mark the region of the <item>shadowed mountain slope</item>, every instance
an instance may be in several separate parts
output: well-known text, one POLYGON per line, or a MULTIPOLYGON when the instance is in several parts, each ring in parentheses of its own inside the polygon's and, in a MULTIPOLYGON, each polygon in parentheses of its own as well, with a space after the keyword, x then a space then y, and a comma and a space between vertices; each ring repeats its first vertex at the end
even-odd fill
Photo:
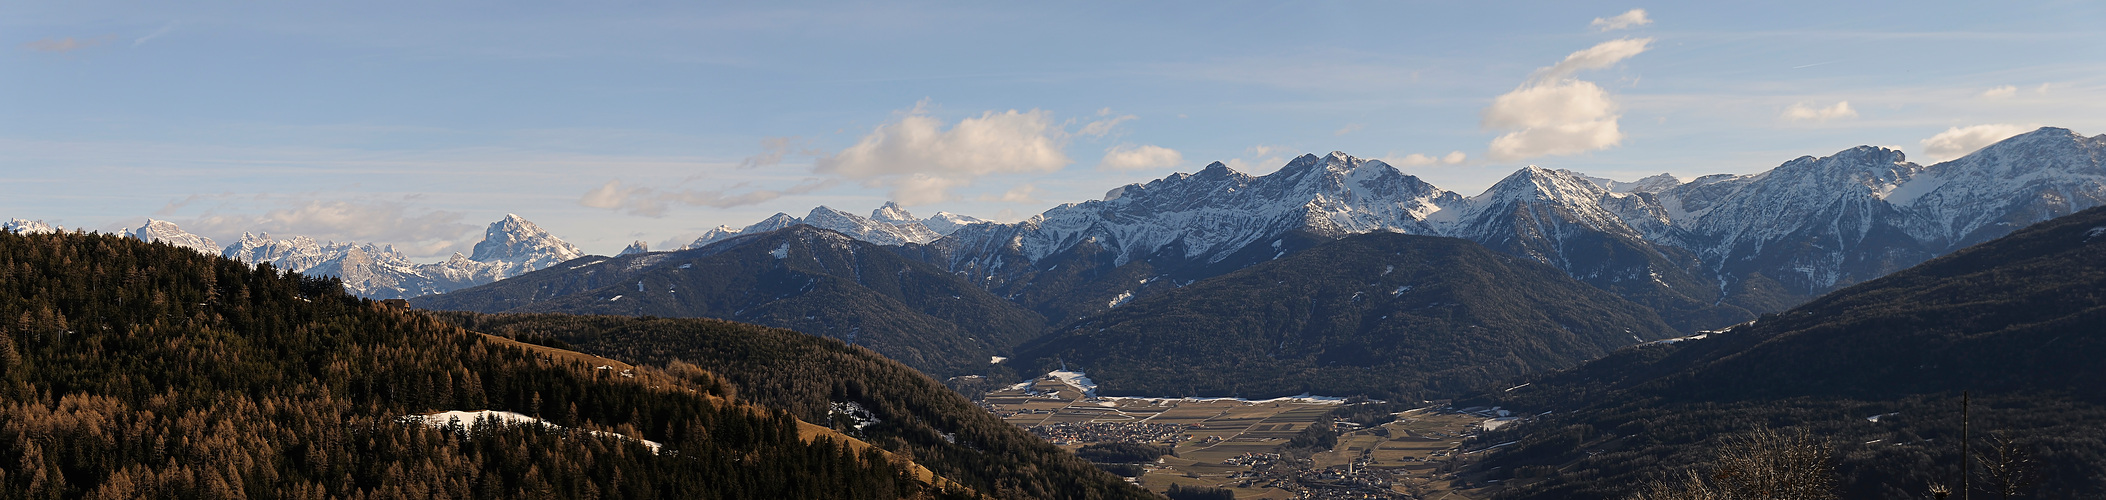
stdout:
POLYGON ((1706 449, 1722 435, 1763 426, 1809 429, 1836 442, 1847 498, 1902 498, 1915 496, 1928 481, 1957 485, 1959 392, 1974 393, 1976 438, 1986 431, 2005 431, 2034 452, 2042 474, 2041 495, 2062 498, 2095 497, 2106 491, 2096 472, 2106 467, 2106 370, 2106 278, 2106 208, 2094 208, 2032 226, 1891 275, 1832 293, 1798 308, 1702 338, 1626 349, 1571 371, 1542 375, 1523 388, 1490 395, 1485 402, 1550 415, 1486 441, 1519 440, 1485 463, 1535 483, 1515 491, 1519 498, 1615 498, 1638 478, 1660 477, 1709 458, 1706 449), (1549 469, 1586 471, 1566 475, 1549 469))
POLYGON ((1019 356, 1045 369, 1065 365, 1089 371, 1101 394, 1271 397, 1313 391, 1333 395, 1365 394, 1389 397, 1451 394, 1519 374, 1569 367, 1624 345, 1666 337, 1673 331, 1650 310, 1573 280, 1554 268, 1495 252, 1465 240, 1389 233, 1351 236, 1245 269, 1113 306, 1108 312, 1067 325, 1020 349, 1019 356))

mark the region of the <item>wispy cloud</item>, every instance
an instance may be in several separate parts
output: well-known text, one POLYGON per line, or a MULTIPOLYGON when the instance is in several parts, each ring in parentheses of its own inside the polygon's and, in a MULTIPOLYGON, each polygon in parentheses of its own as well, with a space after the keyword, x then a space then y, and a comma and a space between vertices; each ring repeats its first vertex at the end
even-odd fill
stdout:
POLYGON ((1400 158, 1392 159, 1386 159, 1385 162, 1398 166, 1426 166, 1439 164, 1452 165, 1460 164, 1466 161, 1468 157, 1463 151, 1453 151, 1447 154, 1437 157, 1416 153, 1410 154, 1400 158))
POLYGON ((1035 185, 1027 183, 1017 186, 1005 192, 999 196, 991 195, 982 195, 978 201, 985 201, 1009 203, 1029 203, 1033 204, 1042 202, 1034 195, 1040 190, 1035 185))
POLYGON ((1111 108, 1103 108, 1096 114, 1101 118, 1087 123, 1075 134, 1080 136, 1095 137, 1101 137, 1111 133, 1119 124, 1139 118, 1134 115, 1126 115, 1112 116, 1111 108))
POLYGON ((1796 103, 1786 108, 1781 115, 1782 118, 1792 121, 1803 121, 1824 122, 1835 119, 1855 118, 1860 115, 1845 101, 1839 101, 1833 105, 1824 107, 1817 107, 1804 103, 1796 103))
POLYGON ((1570 54, 1563 60, 1549 67, 1539 69, 1532 77, 1535 82, 1546 82, 1566 78, 1579 71, 1606 68, 1644 52, 1649 49, 1652 38, 1626 38, 1601 43, 1589 48, 1570 54))
POLYGON ((46 38, 22 44, 25 49, 38 52, 59 53, 65 53, 97 46, 105 44, 115 39, 111 34, 98 37, 82 39, 73 37, 55 38, 46 38))
POLYGON ((1633 9, 1622 14, 1608 18, 1597 17, 1589 24, 1601 32, 1613 31, 1647 25, 1653 23, 1644 9, 1633 9))
POLYGON ((170 22, 153 32, 141 37, 135 39, 132 45, 134 47, 138 47, 151 40, 162 36, 174 31, 177 25, 175 22, 170 22))
POLYGON ((782 163, 788 156, 808 156, 815 157, 827 155, 827 151, 809 147, 809 139, 794 137, 768 137, 761 140, 764 153, 744 158, 740 161, 737 168, 747 169, 778 165, 782 163))
POLYGON ((752 205, 774 200, 786 195, 804 194, 839 185, 839 179, 813 177, 788 188, 778 190, 762 189, 740 192, 729 190, 670 190, 641 186, 626 186, 620 179, 612 180, 587 192, 579 198, 578 204, 588 207, 614 210, 650 217, 664 217, 671 206, 682 205, 724 208, 752 205))
POLYGON ((1287 160, 1285 155, 1286 149, 1281 147, 1259 145, 1247 148, 1245 157, 1234 158, 1222 161, 1225 165, 1236 171, 1253 174, 1269 171, 1284 165, 1287 160))

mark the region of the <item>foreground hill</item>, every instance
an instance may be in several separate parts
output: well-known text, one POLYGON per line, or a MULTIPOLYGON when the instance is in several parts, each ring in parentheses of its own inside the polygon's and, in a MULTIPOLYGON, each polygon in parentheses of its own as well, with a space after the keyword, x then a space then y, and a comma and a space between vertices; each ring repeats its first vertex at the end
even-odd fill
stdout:
POLYGON ((1570 367, 1624 345, 1670 336, 1672 330, 1648 309, 1569 278, 1555 268, 1495 252, 1467 240, 1388 233, 1354 235, 1249 268, 1116 305, 1107 312, 1064 327, 1020 349, 1019 356, 1046 370, 1063 364, 1088 371, 1104 395, 1273 397, 1313 391, 1333 395, 1364 394, 1388 397, 1452 394, 1521 374, 1570 367))
POLYGON ((2106 493, 2099 474, 2106 464, 2106 363, 2106 261, 2106 208, 2095 208, 2042 223, 1876 280, 1835 292, 1798 308, 1703 338, 1627 349, 1574 370, 1542 376, 1523 387, 1494 394, 1483 402, 1550 415, 1486 438, 1488 443, 1516 440, 1482 465, 1511 481, 1513 498, 1616 498, 1640 480, 1664 477, 1706 460, 1720 436, 1762 427, 1808 429, 1836 444, 1845 498, 1916 498, 1930 482, 1958 486, 1960 391, 1971 391, 1977 451, 1986 447, 1985 433, 2004 432, 2035 457, 2040 496, 2054 498, 2093 498, 2106 493))
POLYGON ((0 496, 30 498, 410 497, 431 498, 901 498, 971 494, 908 460, 800 421, 783 411, 740 401, 724 379, 693 367, 658 370, 480 335, 415 314, 390 310, 346 294, 336 280, 304 277, 166 245, 104 235, 0 233, 0 316, 14 319, 0 326, 0 464, 0 496))
POLYGON ((586 352, 643 362, 692 366, 722 375, 740 399, 784 409, 806 421, 831 423, 834 428, 859 437, 900 456, 908 456, 942 476, 997 498, 1043 498, 1088 499, 1151 498, 1147 492, 1130 486, 1077 457, 1028 434, 920 373, 866 349, 790 331, 717 320, 540 314, 482 314, 447 312, 430 314, 471 329, 527 339, 550 339, 586 352))
POLYGON ((695 250, 634 255, 577 262, 475 288, 411 300, 417 308, 482 312, 542 312, 718 318, 798 330, 865 346, 928 373, 946 376, 985 369, 990 358, 1041 332, 1043 319, 931 265, 910 260, 880 246, 806 224, 779 230, 740 236, 695 250))

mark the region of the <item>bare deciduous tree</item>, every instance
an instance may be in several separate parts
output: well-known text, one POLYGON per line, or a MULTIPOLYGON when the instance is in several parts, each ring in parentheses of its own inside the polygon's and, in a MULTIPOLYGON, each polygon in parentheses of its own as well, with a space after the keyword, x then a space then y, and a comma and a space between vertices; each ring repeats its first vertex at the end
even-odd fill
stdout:
POLYGON ((2004 499, 2022 495, 2030 489, 2036 477, 2036 468, 2030 453, 2024 446, 2005 432, 1994 432, 1991 436, 1989 449, 1975 453, 1975 459, 1980 465, 1980 473, 1986 480, 1983 485, 2004 499))
POLYGON ((1803 431, 1785 433, 1765 428, 1726 439, 1718 449, 1713 471, 1708 475, 1690 471, 1679 481, 1657 482, 1646 486, 1631 500, 1831 500, 1837 498, 1834 492, 1836 484, 1832 445, 1803 431))

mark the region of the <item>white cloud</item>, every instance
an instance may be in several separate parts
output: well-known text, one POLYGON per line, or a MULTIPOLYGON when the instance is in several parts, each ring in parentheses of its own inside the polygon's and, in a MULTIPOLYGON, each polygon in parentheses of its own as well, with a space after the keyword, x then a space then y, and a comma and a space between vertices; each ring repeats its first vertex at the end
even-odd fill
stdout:
POLYGON ((1824 122, 1832 119, 1855 118, 1860 115, 1846 101, 1840 101, 1831 106, 1817 108, 1805 103, 1796 103, 1790 106, 1782 113, 1781 117, 1793 121, 1809 121, 1824 122))
POLYGON ((1491 128, 1514 129, 1550 126, 1560 124, 1598 120, 1606 117, 1612 119, 1617 110, 1617 105, 1605 90, 1590 81, 1569 80, 1548 85, 1526 86, 1495 98, 1494 103, 1483 111, 1483 125, 1491 128))
POLYGON ((1534 76, 1536 82, 1544 82, 1565 78, 1579 71, 1606 68, 1648 50, 1652 38, 1644 38, 1634 39, 1626 38, 1601 43, 1589 48, 1573 53, 1555 65, 1538 70, 1534 76))
POLYGON ((736 193, 725 190, 662 190, 643 186, 625 187, 621 180, 612 180, 584 194, 577 202, 583 206, 621 211, 651 217, 663 217, 671 206, 678 204, 723 208, 757 204, 793 194, 802 194, 838 185, 839 179, 808 179, 791 187, 780 190, 756 190, 736 193))
POLYGON ((404 204, 384 202, 363 202, 310 200, 303 204, 269 211, 261 215, 206 212, 193 219, 176 221, 185 230, 229 242, 236 241, 242 232, 268 232, 277 237, 306 236, 327 241, 392 244, 411 257, 425 257, 467 250, 478 239, 480 226, 463 222, 463 215, 455 212, 439 211, 414 212, 404 204))
POLYGON ((2036 93, 2044 95, 2048 93, 2051 89, 2052 83, 2043 83, 2035 89, 2036 93))
POLYGON ((1122 170, 1135 170, 1174 167, 1184 162, 1180 152, 1167 148, 1151 145, 1131 146, 1122 145, 1108 148, 1098 166, 1099 169, 1122 170))
POLYGON ((1343 136, 1360 130, 1364 128, 1364 124, 1353 123, 1345 126, 1333 132, 1335 136, 1343 136))
POLYGON ((834 155, 817 159, 814 172, 894 187, 892 198, 905 207, 950 199, 948 189, 968 185, 981 176, 1011 173, 1042 173, 1056 171, 1073 162, 1063 152, 1068 133, 1054 125, 1050 112, 1040 110, 995 112, 988 111, 944 129, 942 122, 924 112, 925 104, 902 114, 898 121, 880 125, 855 144, 834 155))
POLYGON ((1461 151, 1453 151, 1440 157, 1435 157, 1422 154, 1414 153, 1398 159, 1385 161, 1398 166, 1423 166, 1439 164, 1453 165, 1462 163, 1467 160, 1467 155, 1461 151))
POLYGON ((1513 91, 1498 97, 1483 112, 1482 126, 1489 129, 1510 131, 1490 142, 1487 155, 1495 160, 1510 161, 1540 156, 1577 154, 1619 145, 1623 137, 1617 121, 1620 117, 1617 104, 1606 91, 1594 83, 1570 78, 1576 72, 1608 67, 1648 50, 1651 38, 1627 39, 1604 42, 1571 54, 1557 64, 1537 70, 1528 81, 1513 91))
POLYGON ((1608 18, 1595 18, 1589 25, 1603 32, 1625 29, 1652 24, 1651 20, 1644 9, 1633 9, 1622 14, 1608 18))
POLYGON ((1567 80, 1545 85, 1526 86, 1499 97, 1483 113, 1485 127, 1512 131, 1495 139, 1490 143, 1488 155, 1495 160, 1508 161, 1542 156, 1576 154, 1618 145, 1623 137, 1618 124, 1617 106, 1605 90, 1588 81, 1567 80))
POLYGON ((1619 144, 1622 137, 1618 124, 1612 119, 1536 127, 1503 135, 1493 140, 1488 147, 1488 155, 1495 159, 1506 161, 1543 156, 1569 155, 1607 148, 1619 144))
POLYGON ((1035 195, 1038 189, 1035 185, 1026 183, 1015 187, 1007 191, 998 197, 991 195, 984 195, 979 198, 980 201, 987 201, 1011 203, 1038 203, 1042 202, 1035 195))
POLYGON ((1941 161, 1960 157, 1986 146, 2010 137, 2034 130, 2039 127, 2032 125, 2000 124, 1984 124, 1965 127, 1954 127, 1921 141, 1923 154, 1933 161, 1941 161))
POLYGON ((133 41, 133 47, 137 47, 155 38, 157 38, 172 32, 176 26, 176 22, 171 22, 147 35, 138 38, 133 41))
POLYGON ((1984 98, 1995 99, 2008 98, 2014 96, 2018 90, 2015 86, 2009 85, 2004 85, 1987 89, 1979 95, 1984 98))

